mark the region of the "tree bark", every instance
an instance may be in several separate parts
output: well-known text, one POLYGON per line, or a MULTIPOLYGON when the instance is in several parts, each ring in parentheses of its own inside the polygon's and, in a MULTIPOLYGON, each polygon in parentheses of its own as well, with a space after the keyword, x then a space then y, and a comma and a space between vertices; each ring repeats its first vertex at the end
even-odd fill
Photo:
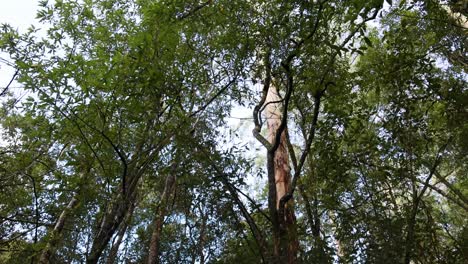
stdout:
MULTIPOLYGON (((283 131, 280 137, 280 141, 277 149, 273 151, 268 151, 267 156, 267 166, 269 182, 269 199, 270 215, 273 222, 274 255, 279 263, 295 263, 297 258, 298 242, 296 232, 296 221, 293 209, 293 202, 292 198, 284 208, 284 213, 280 208, 280 200, 289 192, 291 179, 289 164, 289 157, 287 149, 286 136, 286 131, 283 131)), ((267 95, 266 104, 266 114, 268 130, 268 141, 273 145, 276 138, 276 134, 281 124, 282 117, 281 104, 281 99, 275 86, 271 85, 267 95)))
POLYGON ((134 202, 129 210, 129 211, 124 220, 121 224, 119 228, 119 230, 117 234, 117 239, 113 244, 111 249, 107 260, 107 264, 111 264, 116 263, 116 261, 119 249, 126 231, 131 220, 135 206, 136 206, 134 202))
POLYGON ((104 250, 108 244, 115 232, 118 228, 131 208, 137 194, 137 190, 136 189, 137 183, 132 181, 138 181, 139 177, 135 178, 130 178, 131 180, 128 185, 132 187, 127 188, 126 194, 119 192, 113 202, 108 209, 104 214, 99 230, 93 241, 90 253, 87 258, 86 263, 90 264, 94 264, 98 262, 104 250))
POLYGON ((162 149, 169 143, 173 135, 168 135, 157 144, 150 148, 150 151, 143 151, 144 141, 139 142, 136 147, 135 156, 139 159, 126 162, 130 165, 125 170, 125 181, 122 179, 120 191, 115 197, 102 218, 99 230, 93 240, 90 252, 85 263, 92 264, 97 263, 104 250, 117 229, 123 221, 136 197, 138 193, 138 184, 141 178, 160 151, 162 149), (146 156, 146 158, 141 157, 146 156))
POLYGON ((409 216, 408 221, 408 229, 405 243, 404 262, 405 264, 409 264, 413 256, 415 237, 416 219, 420 203, 426 191, 429 187, 429 183, 432 178, 435 174, 440 163, 442 158, 441 154, 446 148, 451 139, 445 144, 440 147, 437 153, 433 164, 421 190, 418 195, 418 189, 416 183, 416 178, 413 174, 411 169, 412 187, 412 209, 409 216))
POLYGON ((175 189, 176 175, 175 177, 174 170, 166 179, 164 188, 160 204, 153 222, 153 227, 154 229, 152 233, 149 251, 148 258, 148 264, 154 264, 159 263, 159 256, 161 235, 164 222, 164 218, 165 218, 169 200, 175 189))
MULTIPOLYGON (((289 159, 286 142, 286 133, 283 131, 279 145, 273 156, 274 158, 274 169, 276 193, 276 208, 279 209, 279 200, 288 192, 290 181, 290 176, 289 159)), ((280 103, 281 99, 276 88, 272 84, 268 92, 266 103, 266 109, 268 132, 268 142, 273 143, 275 139, 277 131, 280 125, 282 116, 280 103)))
POLYGON ((418 206, 419 200, 417 195, 416 190, 413 190, 413 204, 409 219, 408 220, 408 227, 407 234, 405 240, 405 249, 404 260, 404 264, 409 264, 411 260, 413 252, 414 238, 417 210, 418 212, 418 206))
POLYGON ((124 218, 125 215, 128 210, 128 202, 124 199, 120 198, 115 201, 106 212, 102 221, 101 226, 96 236, 93 240, 91 251, 88 257, 86 262, 89 264, 93 264, 98 262, 101 255, 113 235, 124 218))
POLYGON ((334 241, 336 248, 336 254, 338 258, 338 260, 343 262, 345 261, 344 256, 345 258, 345 253, 343 245, 341 241, 337 236, 338 225, 337 224, 335 220, 338 216, 333 214, 332 210, 327 213, 329 214, 329 218, 332 228, 334 235, 334 241))
POLYGON ((79 205, 79 200, 76 196, 71 199, 67 206, 62 212, 59 218, 56 223, 49 239, 46 246, 43 250, 39 262, 41 264, 45 264, 50 262, 50 258, 54 253, 57 247, 61 240, 63 230, 65 223, 69 216, 75 208, 79 205))
MULTIPOLYGON (((453 8, 447 5, 442 4, 441 6, 447 13, 450 19, 454 21, 455 24, 464 29, 468 29, 468 19, 465 15, 457 11, 462 11, 460 10, 456 10, 456 8, 453 8)), ((464 4, 460 4, 461 7, 464 4)), ((459 1, 457 2, 461 2, 463 1, 459 1)), ((466 4, 465 2, 465 6, 466 8, 466 4)))
POLYGON ((199 242, 197 246, 198 248, 199 262, 200 264, 204 264, 205 262, 205 255, 203 251, 205 245, 206 235, 206 224, 208 216, 207 214, 203 212, 203 208, 201 208, 200 211, 201 217, 202 219, 200 229, 199 242))

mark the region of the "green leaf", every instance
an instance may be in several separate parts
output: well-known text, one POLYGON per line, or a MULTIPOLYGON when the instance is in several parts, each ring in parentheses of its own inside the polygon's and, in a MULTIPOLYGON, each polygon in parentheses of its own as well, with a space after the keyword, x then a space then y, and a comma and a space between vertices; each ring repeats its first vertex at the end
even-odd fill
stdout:
POLYGON ((400 0, 399 4, 399 8, 401 8, 406 4, 406 0, 400 0))
POLYGON ((364 40, 368 46, 373 47, 373 45, 371 41, 368 37, 367 38, 365 35, 364 40))

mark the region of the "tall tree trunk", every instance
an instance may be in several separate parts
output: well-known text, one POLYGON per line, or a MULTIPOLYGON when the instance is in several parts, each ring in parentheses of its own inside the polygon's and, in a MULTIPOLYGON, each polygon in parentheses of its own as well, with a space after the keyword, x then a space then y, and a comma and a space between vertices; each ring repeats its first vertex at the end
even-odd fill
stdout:
POLYGON ((91 251, 88 257, 86 262, 89 264, 93 264, 98 262, 101 255, 104 250, 108 244, 113 235, 122 221, 129 207, 128 202, 124 198, 120 197, 111 204, 109 209, 105 213, 99 230, 96 236, 93 240, 91 251))
POLYGON ((49 239, 46 246, 43 250, 39 262, 41 264, 45 264, 50 262, 50 258, 54 253, 57 247, 61 240, 63 230, 65 223, 69 216, 73 211, 79 205, 78 194, 76 194, 70 201, 67 206, 62 212, 59 218, 56 223, 49 239))
POLYGON ((407 232, 405 240, 405 245, 404 264, 409 264, 411 260, 413 252, 414 239, 416 220, 419 202, 419 198, 415 181, 413 181, 412 184, 412 202, 413 202, 411 211, 410 212, 407 223, 408 227, 407 228, 407 232))
POLYGON ((107 264, 111 264, 116 263, 116 261, 119 249, 126 231, 133 215, 133 212, 135 207, 135 203, 132 203, 130 210, 129 208, 129 212, 126 216, 124 220, 121 224, 118 231, 116 240, 112 245, 107 261, 107 264))
POLYGON ((337 215, 336 215, 331 211, 329 211, 328 214, 331 226, 333 227, 331 228, 333 233, 334 241, 336 248, 336 254, 338 258, 339 261, 344 262, 345 260, 345 249, 340 239, 340 238, 337 237, 338 233, 338 224, 337 224, 335 219, 339 216, 337 215))
MULTIPOLYGON (((289 159, 286 142, 286 133, 283 131, 278 149, 274 152, 274 169, 276 192, 276 207, 279 208, 279 200, 288 192, 290 181, 290 176, 289 159)), ((282 116, 280 103, 281 99, 275 86, 271 85, 268 92, 266 104, 266 111, 268 131, 268 142, 273 143, 275 139, 277 131, 280 125, 282 116)))
POLYGON ((153 222, 153 227, 154 229, 152 233, 149 251, 148 258, 148 264, 154 264, 159 263, 159 256, 161 235, 164 221, 164 217, 165 218, 169 200, 175 189, 176 176, 175 175, 175 170, 173 170, 170 175, 166 178, 164 190, 162 195, 160 204, 153 222))
POLYGON ((134 201, 137 194, 137 183, 133 181, 138 181, 139 177, 129 179, 133 180, 128 183, 134 182, 127 189, 126 193, 119 192, 116 197, 110 205, 108 209, 104 214, 100 227, 96 236, 94 237, 90 253, 87 258, 86 263, 90 264, 94 264, 98 262, 104 250, 107 246, 112 237, 128 213, 134 201))
MULTIPOLYGON (((161 150, 169 143, 173 136, 174 135, 168 135, 163 139, 152 147, 150 152, 144 151, 145 140, 140 141, 135 148, 135 159, 127 162, 129 166, 125 166, 124 173, 125 181, 122 176, 122 182, 120 186, 120 191, 111 202, 103 217, 98 231, 93 240, 90 253, 87 257, 86 263, 90 264, 94 264, 98 262, 100 257, 114 234, 124 219, 138 194, 138 185, 141 178, 161 150)), ((152 126, 149 123, 147 132, 152 126)))
MULTIPOLYGON (((274 251, 274 255, 280 263, 295 263, 297 258, 298 242, 296 232, 296 221, 293 208, 293 203, 292 198, 284 208, 284 212, 280 212, 280 200, 289 192, 291 179, 289 164, 289 159, 286 140, 286 133, 284 130, 280 138, 280 142, 278 147, 274 152, 268 151, 267 158, 267 167, 269 178, 269 192, 270 214, 273 221, 274 251)), ((281 99, 275 86, 271 85, 267 95, 266 106, 266 111, 268 131, 268 139, 270 143, 274 142, 277 131, 281 123, 282 112, 281 109, 281 99)))
POLYGON ((408 221, 408 227, 405 244, 404 264, 410 264, 413 255, 415 240, 416 219, 420 203, 426 192, 429 186, 430 181, 435 174, 436 174, 437 168, 440 163, 442 158, 441 153, 445 150, 451 139, 449 139, 447 143, 441 146, 436 154, 434 162, 420 192, 418 194, 417 182, 412 169, 413 167, 411 159, 410 171, 412 186, 412 209, 409 216, 408 221))
POLYGON ((203 208, 204 207, 200 208, 201 219, 200 232, 198 246, 197 244, 198 249, 198 253, 200 261, 199 262, 200 264, 204 264, 205 262, 205 255, 203 251, 205 245, 206 235, 206 224, 208 216, 207 214, 203 212, 203 208))

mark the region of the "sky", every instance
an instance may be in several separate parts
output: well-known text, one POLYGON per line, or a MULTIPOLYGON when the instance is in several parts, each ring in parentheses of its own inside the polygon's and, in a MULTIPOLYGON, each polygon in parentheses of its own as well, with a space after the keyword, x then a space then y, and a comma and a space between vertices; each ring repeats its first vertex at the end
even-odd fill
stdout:
MULTIPOLYGON (((18 29, 21 32, 25 32, 30 25, 38 23, 35 21, 36 13, 38 6, 38 0, 0 0, 0 25, 9 24, 14 28, 18 29)), ((8 54, 0 52, 0 93, 8 85, 14 75, 15 69, 5 64, 3 60, 11 61, 8 54)), ((9 91, 12 91, 16 94, 24 94, 17 83, 13 82, 10 87, 9 91)), ((0 135, 0 147, 6 143, 0 135)), ((0 126, 0 132, 2 129, 0 126)), ((2 98, 0 98, 1 103, 2 98)))
POLYGON ((30 24, 34 23, 34 20, 37 8, 38 2, 37 0, 0 0, 0 23, 9 23, 22 29, 26 29, 30 24))
MULTIPOLYGON (((38 24, 35 20, 36 13, 38 5, 38 0, 0 0, 0 24, 4 24, 7 23, 22 32, 26 31, 28 27, 32 24, 38 24)), ((6 65, 0 59, 0 92, 9 83, 14 73, 14 69, 6 65)), ((9 60, 8 54, 0 53, 0 58, 4 59, 9 60)), ((12 86, 15 87, 14 83, 12 86)))

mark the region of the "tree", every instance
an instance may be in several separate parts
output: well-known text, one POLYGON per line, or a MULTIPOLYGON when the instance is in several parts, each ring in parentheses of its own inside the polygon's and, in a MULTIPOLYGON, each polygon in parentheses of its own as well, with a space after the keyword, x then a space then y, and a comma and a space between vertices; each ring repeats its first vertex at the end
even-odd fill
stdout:
POLYGON ((32 27, 23 34, 8 25, 1 25, 0 49, 9 54, 16 71, 14 78, 30 95, 20 99, 5 86, 1 113, 2 143, 0 150, 0 222, 0 259, 5 262, 58 263, 86 262, 91 263, 245 263, 392 263, 465 263, 466 257, 467 179, 467 86, 465 54, 466 30, 463 25, 466 11, 460 1, 450 1, 447 6, 435 1, 246 1, 136 1, 104 0, 79 2, 66 0, 49 3, 41 0, 38 18, 45 28, 32 27), (241 126, 236 133, 230 125, 236 109, 243 107, 253 112, 253 136, 241 126), (252 192, 251 181, 265 183, 265 188, 252 192), (245 139, 255 139, 253 148, 245 139))

